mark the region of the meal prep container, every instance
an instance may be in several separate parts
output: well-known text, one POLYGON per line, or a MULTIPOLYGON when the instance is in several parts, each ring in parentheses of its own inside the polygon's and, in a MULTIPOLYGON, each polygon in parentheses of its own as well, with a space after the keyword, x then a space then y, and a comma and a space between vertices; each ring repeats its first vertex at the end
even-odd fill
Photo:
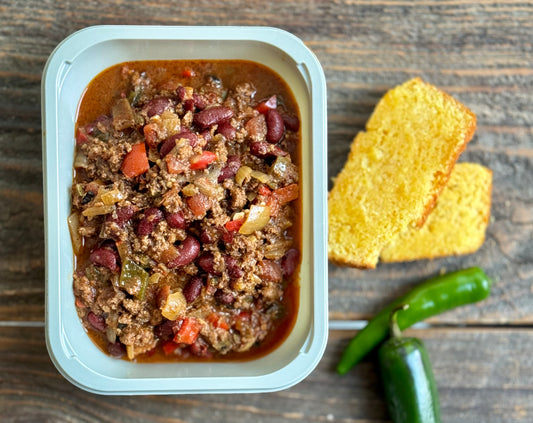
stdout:
POLYGON ((101 394, 159 394, 263 392, 285 389, 299 382, 315 368, 325 349, 327 338, 328 299, 327 266, 327 182, 326 86, 323 71, 317 59, 298 38, 282 30, 265 27, 168 27, 146 26, 95 26, 79 31, 63 41, 51 55, 44 70, 42 82, 42 104, 46 273, 46 340, 50 357, 60 372, 74 384, 88 391, 101 394), (137 363, 111 358, 97 348, 86 333, 76 312, 72 284, 74 258, 67 222, 70 211, 70 190, 73 175, 74 129, 78 104, 85 88, 98 73, 115 64, 127 61, 162 59, 244 59, 264 64, 280 74, 292 89, 300 109, 302 138, 303 245, 298 316, 292 332, 280 346, 266 356, 248 361, 193 363, 137 363))

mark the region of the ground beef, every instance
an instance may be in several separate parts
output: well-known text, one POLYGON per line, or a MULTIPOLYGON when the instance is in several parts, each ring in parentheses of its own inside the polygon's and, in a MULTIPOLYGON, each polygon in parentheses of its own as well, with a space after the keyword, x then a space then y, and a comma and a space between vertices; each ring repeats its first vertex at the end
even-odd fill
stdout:
MULTIPOLYGON (((196 71, 192 73, 181 70, 169 75, 166 68, 147 63, 144 70, 130 63, 115 71, 124 79, 118 91, 99 91, 113 106, 95 119, 83 121, 83 112, 78 119, 75 177, 72 188, 72 212, 79 224, 78 233, 85 238, 78 254, 73 286, 78 314, 95 340, 113 354, 124 349, 129 359, 139 359, 154 353, 166 358, 179 359, 191 355, 212 358, 239 354, 254 348, 259 351, 269 337, 282 339, 284 335, 275 331, 283 321, 295 321, 296 307, 286 299, 286 290, 298 286, 294 276, 283 271, 282 264, 287 251, 299 247, 299 225, 295 225, 299 177, 298 159, 299 133, 285 129, 282 140, 275 145, 267 143, 269 129, 264 114, 271 110, 275 113, 297 115, 292 95, 275 77, 268 85, 255 76, 267 72, 255 64, 244 64, 239 76, 220 65, 198 62, 196 71), (268 144, 262 151, 252 146, 258 142, 268 144), (251 210, 262 210, 260 219, 251 210), (156 79, 167 72, 167 79, 156 79)), ((93 96, 90 85, 86 97, 93 96)))

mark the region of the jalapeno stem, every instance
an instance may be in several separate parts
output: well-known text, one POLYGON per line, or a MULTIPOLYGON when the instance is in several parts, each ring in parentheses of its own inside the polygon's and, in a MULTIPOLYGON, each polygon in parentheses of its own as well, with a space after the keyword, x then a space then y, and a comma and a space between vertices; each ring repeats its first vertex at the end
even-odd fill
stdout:
POLYGON ((389 328, 390 334, 392 338, 400 338, 401 336, 401 330, 399 327, 397 320, 397 315, 399 311, 406 310, 409 308, 409 304, 403 304, 399 306, 395 308, 394 308, 391 314, 389 324, 389 328))

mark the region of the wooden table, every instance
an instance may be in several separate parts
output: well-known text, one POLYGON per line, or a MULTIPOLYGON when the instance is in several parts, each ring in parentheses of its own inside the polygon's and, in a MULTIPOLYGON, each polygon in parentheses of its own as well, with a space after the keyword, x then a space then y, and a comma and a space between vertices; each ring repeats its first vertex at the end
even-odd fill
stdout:
POLYGON ((424 340, 431 355, 441 399, 444 422, 533 422, 533 3, 520 1, 429 0, 416 2, 402 0, 230 1, 83 1, 3 0, 0 4, 0 294, 0 419, 4 422, 289 422, 293 421, 388 422, 388 418, 379 385, 375 361, 370 357, 342 379, 332 369, 354 330, 331 330, 327 350, 317 369, 307 379, 289 390, 271 394, 102 397, 79 390, 60 376, 49 359, 44 342, 44 310, 43 207, 41 162, 40 77, 47 57, 61 40, 82 27, 98 24, 227 25, 265 25, 283 28, 300 37, 322 62, 328 82, 329 176, 334 177, 344 163, 353 135, 362 128, 377 101, 387 89, 417 74, 467 104, 478 116, 478 132, 460 159, 484 164, 494 170, 492 218, 484 246, 474 255, 405 264, 381 265, 372 272, 329 266, 330 318, 334 329, 340 321, 365 320, 389 301, 432 274, 480 264, 496 280, 490 299, 431 319, 429 328, 408 330, 424 340))

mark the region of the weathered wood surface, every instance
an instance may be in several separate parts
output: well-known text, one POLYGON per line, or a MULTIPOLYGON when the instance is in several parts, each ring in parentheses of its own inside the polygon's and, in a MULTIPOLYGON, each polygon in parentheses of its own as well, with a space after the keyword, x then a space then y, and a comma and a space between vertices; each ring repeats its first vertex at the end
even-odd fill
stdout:
POLYGON ((484 246, 474 255, 403 264, 380 265, 374 272, 329 266, 330 312, 331 319, 364 319, 428 275, 480 264, 496 280, 491 297, 482 304, 461 308, 430 320, 433 324, 453 327, 418 332, 428 343, 441 389, 446 422, 476 422, 531 421, 533 322, 533 3, 509 0, 436 0, 414 1, 395 0, 237 1, 216 2, 202 0, 177 2, 148 0, 75 2, 71 1, 2 0, 0 6, 0 280, 0 323, 15 325, 0 328, 0 412, 7 421, 221 421, 280 421, 337 421, 354 422, 387 421, 373 363, 367 361, 348 378, 337 379, 331 368, 349 334, 333 332, 328 351, 316 372, 298 386, 284 393, 243 396, 100 398, 73 388, 54 370, 45 352, 42 329, 24 327, 23 322, 43 322, 44 280, 40 102, 40 76, 48 56, 60 41, 78 29, 95 24, 228 25, 265 25, 283 28, 300 37, 322 62, 328 83, 328 149, 329 177, 335 176, 345 161, 353 135, 362 127, 382 94, 391 87, 417 74, 454 95, 478 115, 478 131, 461 159, 487 164, 494 172, 492 219, 484 246))
MULTIPOLYGON (((108 422, 121 423, 172 422, 205 423, 294 422, 388 423, 388 419, 376 369, 374 358, 369 358, 345 377, 336 376, 333 371, 337 358, 352 333, 332 331, 326 353, 315 371, 301 383, 285 391, 264 394, 226 395, 146 396, 137 397, 93 395, 74 387, 57 373, 46 353, 42 328, 0 328, 0 407, 3 423, 34 422, 50 423, 71 422, 97 423, 108 422)), ((468 423, 531 422, 533 418, 533 358, 530 352, 533 348, 533 339, 528 329, 488 330, 433 329, 429 330, 410 330, 405 333, 423 338, 431 357, 440 395, 443 421, 468 423)))

